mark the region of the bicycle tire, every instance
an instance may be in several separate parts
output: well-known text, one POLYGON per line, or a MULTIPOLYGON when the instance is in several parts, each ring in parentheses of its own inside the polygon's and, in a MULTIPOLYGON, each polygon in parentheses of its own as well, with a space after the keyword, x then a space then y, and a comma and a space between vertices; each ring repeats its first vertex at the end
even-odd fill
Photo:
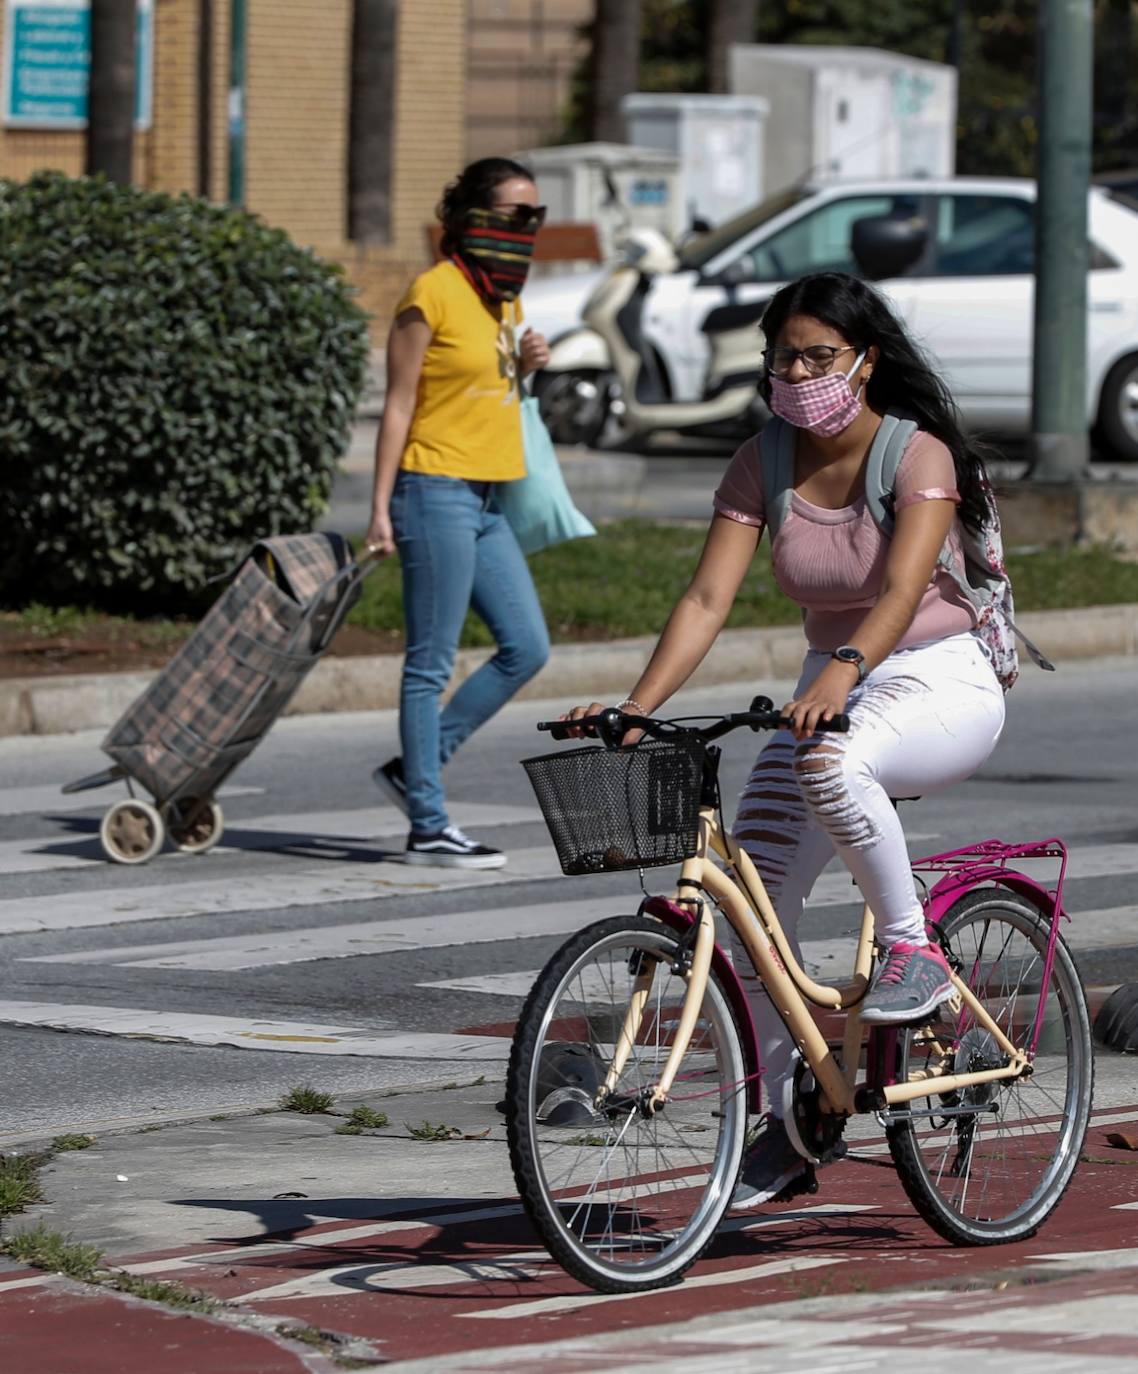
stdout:
MULTIPOLYGON (((1048 988, 1046 1009, 1031 1076, 915 1100, 913 1108, 977 1106, 977 1113, 897 1123, 886 1128, 889 1148, 905 1192, 919 1214, 941 1236, 959 1246, 983 1246, 1022 1240, 1034 1234, 1060 1202, 1073 1176, 1087 1130, 1093 1093, 1094 1057, 1089 1016, 1082 983, 1068 947, 1059 936, 1048 988)), ((960 973, 1013 1043, 1021 1046, 1031 1033, 1040 999, 1049 921, 1027 898, 1003 889, 988 888, 967 893, 951 907, 941 925, 948 951, 960 961, 960 973)), ((898 1043, 898 1082, 904 1082, 912 1070, 943 1068, 950 1053, 957 1069, 995 1067, 1006 1061, 991 1036, 946 1003, 930 1026, 903 1030, 898 1043)))
POLYGON ((601 1293, 642 1292, 676 1283, 708 1247, 731 1200, 740 1167, 747 1122, 746 1069, 741 1039, 728 999, 712 971, 700 1016, 667 1105, 649 1117, 628 1104, 656 1081, 670 1048, 669 1030, 688 986, 675 963, 682 950, 679 935, 648 917, 614 917, 591 925, 568 940, 548 962, 530 993, 517 1024, 507 1076, 507 1132, 514 1177, 527 1214, 552 1257, 572 1276, 601 1293), (608 1071, 635 977, 646 959, 653 961, 653 979, 637 1040, 604 1114, 592 1108, 595 1091, 608 1071))

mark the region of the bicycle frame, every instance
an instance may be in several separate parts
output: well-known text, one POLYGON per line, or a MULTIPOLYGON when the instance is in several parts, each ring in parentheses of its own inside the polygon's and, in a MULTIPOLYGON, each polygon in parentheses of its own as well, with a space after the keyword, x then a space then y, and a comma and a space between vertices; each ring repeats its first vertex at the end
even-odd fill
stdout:
MULTIPOLYGON (((850 983, 836 988, 814 982, 797 963, 754 863, 734 838, 721 832, 714 807, 700 808, 697 852, 684 862, 674 895, 655 914, 672 916, 695 907, 695 936, 686 973, 688 986, 667 1062, 645 1105, 652 1111, 666 1103, 699 1016, 715 951, 714 903, 734 928, 820 1089, 822 1111, 846 1115, 885 1110, 930 1094, 928 1072, 900 1084, 892 1081, 888 1054, 870 1054, 868 1082, 857 1085, 863 1027, 857 1008, 868 988, 874 959, 874 919, 868 904, 864 907, 850 983), (846 1013, 840 1063, 811 1013, 810 1006, 846 1013), (710 849, 728 865, 726 874, 707 857, 710 849)), ((1059 840, 1012 846, 994 840, 915 861, 914 870, 945 873, 928 895, 927 919, 933 922, 968 890, 992 884, 1006 886, 1027 896, 1043 914, 1050 908, 1051 927, 1042 985, 1048 987, 1059 923, 1067 851, 1059 840), (1013 857, 1060 858, 1059 880, 1053 893, 1007 864, 1013 857)), ((936 1073, 937 1095, 1029 1074, 1043 1020, 1045 1000, 1040 1002, 1026 1052, 1017 1049, 956 971, 952 974, 956 996, 1009 1059, 1003 1067, 963 1073, 936 1073)), ((634 1045, 653 976, 652 966, 640 971, 601 1097, 614 1090, 634 1045)), ((736 978, 734 1002, 744 1000, 736 978)), ((895 1036, 897 1027, 873 1028, 895 1036)))

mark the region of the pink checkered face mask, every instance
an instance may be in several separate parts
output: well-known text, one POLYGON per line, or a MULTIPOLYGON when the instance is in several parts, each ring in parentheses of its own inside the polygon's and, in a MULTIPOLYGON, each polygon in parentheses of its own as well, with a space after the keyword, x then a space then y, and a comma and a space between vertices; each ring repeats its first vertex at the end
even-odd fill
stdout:
POLYGON ((851 380, 864 361, 867 350, 863 350, 847 373, 833 372, 796 383, 771 375, 771 410, 794 427, 807 429, 823 437, 833 437, 848 427, 862 410, 861 385, 855 394, 851 389, 851 380))

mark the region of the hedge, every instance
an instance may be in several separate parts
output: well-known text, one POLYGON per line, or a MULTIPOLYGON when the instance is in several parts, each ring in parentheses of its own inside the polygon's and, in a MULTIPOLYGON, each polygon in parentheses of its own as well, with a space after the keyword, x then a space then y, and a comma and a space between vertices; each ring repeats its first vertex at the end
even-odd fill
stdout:
POLYGON ((210 578, 234 565, 258 536, 310 529, 326 507, 337 458, 342 454, 367 366, 366 318, 340 271, 241 209, 45 172, 24 183, 0 180, 0 589, 7 605, 75 603, 115 610, 180 610, 199 606, 210 578))

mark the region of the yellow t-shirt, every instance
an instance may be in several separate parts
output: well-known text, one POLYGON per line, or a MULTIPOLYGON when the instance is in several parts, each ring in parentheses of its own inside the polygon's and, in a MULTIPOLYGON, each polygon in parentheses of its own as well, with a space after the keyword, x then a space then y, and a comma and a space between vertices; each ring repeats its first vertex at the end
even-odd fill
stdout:
POLYGON ((406 470, 478 481, 510 481, 525 475, 519 401, 519 369, 513 317, 518 302, 498 305, 496 317, 454 264, 444 260, 416 278, 396 308, 396 315, 413 306, 420 311, 433 332, 420 375, 415 411, 400 467, 406 470))

